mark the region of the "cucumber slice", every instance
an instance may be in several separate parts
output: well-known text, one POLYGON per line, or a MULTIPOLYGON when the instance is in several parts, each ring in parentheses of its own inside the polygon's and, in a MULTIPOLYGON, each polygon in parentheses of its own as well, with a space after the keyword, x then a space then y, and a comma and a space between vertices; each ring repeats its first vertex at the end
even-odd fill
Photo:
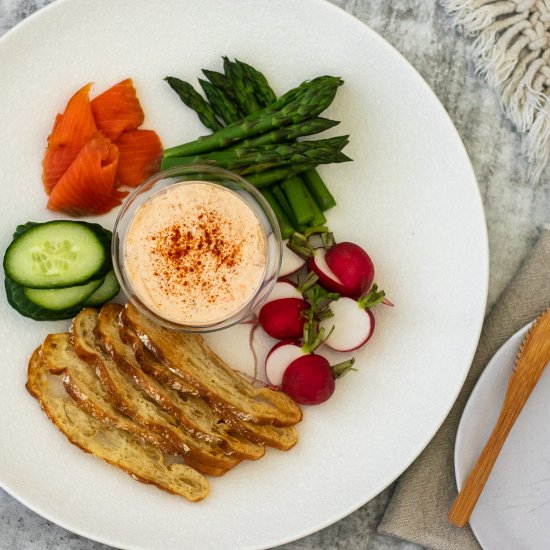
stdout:
POLYGON ((100 306, 112 299, 120 292, 120 286, 116 277, 114 271, 110 271, 106 276, 102 285, 91 295, 83 302, 82 306, 100 306))
POLYGON ((80 305, 98 289, 103 283, 104 279, 99 279, 83 285, 54 289, 47 289, 23 288, 23 295, 31 302, 46 309, 53 311, 62 311, 70 309, 80 305))
POLYGON ((53 320, 68 319, 73 317, 80 311, 81 307, 79 306, 70 309, 58 311, 49 310, 38 305, 27 299, 24 294, 24 288, 7 277, 5 279, 5 287, 8 303, 17 311, 22 315, 38 321, 53 320))
POLYGON ((112 267, 110 255, 111 232, 98 225, 85 222, 65 221, 53 221, 39 224, 33 222, 17 227, 14 240, 7 249, 4 258, 4 271, 9 278, 22 286, 33 288, 60 288, 80 285, 103 277, 112 267))

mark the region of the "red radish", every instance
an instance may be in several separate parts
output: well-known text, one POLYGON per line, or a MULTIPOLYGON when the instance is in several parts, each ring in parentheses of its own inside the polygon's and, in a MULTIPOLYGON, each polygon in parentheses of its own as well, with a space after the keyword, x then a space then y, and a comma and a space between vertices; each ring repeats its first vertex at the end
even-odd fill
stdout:
POLYGON ((266 358, 265 365, 265 373, 269 383, 275 386, 281 386, 284 373, 287 367, 296 359, 306 354, 302 348, 302 343, 297 340, 283 340, 275 345, 269 352, 266 358))
POLYGON ((282 261, 279 275, 282 277, 290 275, 300 270, 306 263, 304 259, 292 251, 286 246, 283 246, 282 261))
POLYGON ((283 391, 298 403, 308 405, 320 404, 330 398, 335 389, 335 382, 331 367, 327 359, 319 355, 312 354, 300 357, 291 362, 283 373, 282 382, 283 391))
POLYGON ((268 297, 266 303, 281 299, 292 298, 302 299, 303 297, 301 291, 297 287, 295 283, 287 279, 281 278, 275 284, 272 291, 268 297))
POLYGON ((328 290, 339 293, 340 295, 357 299, 372 286, 374 275, 374 265, 368 254, 359 246, 350 242, 334 243, 333 237, 326 227, 319 227, 304 234, 294 233, 289 240, 289 247, 300 256, 308 259, 308 268, 318 275, 320 284, 328 290), (316 233, 321 236, 324 247, 314 249, 308 239, 316 233))
POLYGON ((374 265, 366 252, 356 244, 348 242, 341 242, 326 250, 321 248, 314 251, 308 265, 319 277, 321 285, 334 292, 338 292, 340 295, 353 298, 358 298, 371 287, 374 277, 374 265))
POLYGON ((298 338, 302 335, 306 319, 302 313, 310 309, 310 305, 302 298, 284 298, 268 302, 261 308, 258 319, 265 332, 274 338, 281 339, 298 338))
POLYGON ((265 367, 266 375, 270 383, 275 386, 282 386, 283 390, 297 402, 303 404, 315 404, 323 402, 331 396, 334 391, 334 379, 340 377, 353 367, 354 359, 332 366, 328 362, 324 357, 314 354, 313 350, 320 345, 324 334, 324 330, 317 331, 308 320, 304 328, 304 343, 294 340, 289 340, 277 343, 271 350, 266 359, 265 367))
POLYGON ((308 261, 308 269, 313 272, 318 276, 321 285, 328 290, 342 295, 346 295, 346 289, 339 278, 331 269, 326 262, 325 258, 327 251, 323 248, 316 248, 308 261))
POLYGON ((333 315, 320 321, 320 326, 328 336, 323 343, 337 351, 346 352, 354 350, 365 344, 372 336, 375 326, 375 318, 370 309, 384 300, 384 291, 378 291, 377 285, 373 285, 371 291, 358 300, 346 297, 341 298, 331 303, 329 307, 333 315))

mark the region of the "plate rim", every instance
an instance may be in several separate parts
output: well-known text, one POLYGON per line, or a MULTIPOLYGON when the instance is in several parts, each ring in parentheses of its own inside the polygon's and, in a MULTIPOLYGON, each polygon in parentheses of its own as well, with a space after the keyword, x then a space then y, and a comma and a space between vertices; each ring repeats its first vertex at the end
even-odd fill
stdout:
MULTIPOLYGON (((430 103, 437 108, 448 124, 449 134, 453 134, 454 140, 464 159, 463 168, 468 171, 473 189, 472 199, 477 203, 482 232, 479 236, 480 240, 481 264, 478 269, 481 278, 479 286, 483 296, 478 322, 472 337, 472 348, 460 382, 454 393, 449 399, 449 405, 427 439, 418 444, 410 459, 396 475, 392 472, 390 481, 383 480, 380 488, 342 512, 319 524, 314 529, 308 528, 298 534, 281 538, 260 548, 267 548, 292 542, 308 536, 336 523, 354 512, 373 499, 394 482, 410 467, 431 441, 449 414, 464 384, 476 351, 484 321, 487 303, 489 283, 489 246, 486 216, 481 193, 475 172, 463 141, 449 114, 438 97, 415 67, 389 42, 362 20, 329 0, 308 0, 323 5, 344 17, 348 22, 367 34, 390 52, 398 60, 401 67, 409 73, 422 87, 426 96, 431 97, 430 103)), ((91 535, 84 529, 75 529, 56 517, 52 517, 17 495, 17 491, 0 482, 3 490, 35 513, 69 531, 92 540, 111 546, 114 541, 95 535, 91 535)), ((54 9, 63 9, 63 5, 82 0, 55 0, 41 7, 11 28, 0 39, 0 48, 13 35, 24 31, 26 26, 47 11, 54 9)), ((122 548, 148 550, 141 546, 116 545, 122 548)))

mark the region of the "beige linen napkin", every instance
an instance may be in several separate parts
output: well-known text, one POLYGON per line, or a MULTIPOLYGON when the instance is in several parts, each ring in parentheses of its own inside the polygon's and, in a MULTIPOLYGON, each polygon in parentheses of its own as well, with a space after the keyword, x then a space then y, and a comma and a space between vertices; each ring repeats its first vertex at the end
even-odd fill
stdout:
POLYGON ((485 321, 476 353, 469 374, 458 398, 449 415, 429 445, 400 479, 379 528, 380 532, 398 537, 437 550, 478 550, 480 547, 469 528, 460 529, 447 524, 447 513, 457 493, 456 488, 453 458, 455 438, 462 411, 477 380, 489 361, 501 345, 518 330, 545 310, 550 304, 550 227, 547 226, 525 262, 490 314, 485 321))

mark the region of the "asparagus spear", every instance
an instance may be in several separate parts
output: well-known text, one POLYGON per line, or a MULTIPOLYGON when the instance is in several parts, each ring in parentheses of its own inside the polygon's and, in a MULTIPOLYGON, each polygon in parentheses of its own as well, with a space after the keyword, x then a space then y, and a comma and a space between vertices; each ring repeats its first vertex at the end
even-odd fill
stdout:
POLYGON ((164 151, 164 157, 186 156, 207 153, 220 148, 226 147, 236 142, 271 130, 278 127, 300 122, 315 117, 328 107, 334 98, 337 89, 343 82, 339 77, 322 76, 310 81, 306 81, 297 88, 288 92, 276 102, 255 113, 248 116, 240 122, 232 124, 198 140, 168 149, 164 151))
POLYGON ((280 229, 282 238, 287 239, 295 230, 289 219, 285 213, 275 197, 272 193, 268 188, 262 188, 261 192, 264 197, 272 209, 277 219, 280 229))
MULTIPOLYGON (((335 206, 336 202, 320 176, 313 168, 296 177, 300 178, 304 181, 310 204, 314 212, 314 218, 311 222, 316 225, 323 225, 326 221, 323 211, 335 206)), ((276 101, 276 96, 264 75, 248 64, 235 60, 236 64, 240 64, 252 85, 259 103, 264 106, 276 101)), ((297 135, 287 139, 294 139, 299 136, 297 135)))
MULTIPOLYGON (((242 119, 241 113, 233 101, 226 93, 215 86, 211 83, 202 79, 198 80, 214 112, 223 120, 226 125, 230 124, 242 119)), ((224 126, 221 124, 220 128, 224 126)))
POLYGON ((258 103, 261 106, 266 106, 276 101, 276 96, 271 87, 270 87, 266 78, 262 73, 250 65, 239 60, 235 60, 235 63, 240 66, 246 78, 251 85, 258 103))
POLYGON ((242 67, 235 62, 231 62, 225 55, 223 59, 224 70, 226 78, 232 85, 235 98, 242 111, 247 114, 253 113, 261 109, 257 101, 254 94, 254 89, 245 74, 242 67))
POLYGON ((318 173, 314 170, 310 170, 298 176, 304 184, 304 192, 307 198, 309 204, 313 212, 313 218, 310 223, 310 226, 323 226, 326 222, 326 218, 311 194, 308 187, 307 182, 305 175, 309 172, 313 172, 316 174, 318 173))
POLYGON ((306 141, 281 144, 275 144, 257 147, 241 146, 203 154, 184 157, 169 157, 164 160, 177 159, 177 164, 184 165, 198 163, 211 163, 224 168, 233 170, 243 168, 242 173, 256 172, 282 164, 297 163, 306 163, 321 164, 337 162, 345 162, 351 160, 340 151, 348 142, 348 136, 338 136, 329 139, 312 141, 306 141))
POLYGON ((319 133, 324 131, 339 124, 339 121, 334 121, 320 117, 316 117, 300 123, 280 127, 266 133, 236 143, 231 149, 242 146, 247 146, 254 147, 285 142, 292 141, 298 137, 319 133))
POLYGON ((294 213, 292 210, 280 183, 269 186, 272 193, 287 216, 291 223, 298 232, 302 233, 307 227, 307 225, 301 225, 297 223, 294 213))
MULTIPOLYGON (((202 69, 203 73, 206 77, 218 90, 222 91, 231 99, 235 102, 235 96, 233 88, 231 84, 228 80, 224 74, 206 69, 202 69)), ((247 112, 242 114, 248 114, 247 112)))
POLYGON ((276 182, 279 182, 289 177, 303 172, 312 168, 311 163, 304 164, 286 165, 257 173, 248 175, 246 178, 248 182, 256 187, 261 188, 276 182))
MULTIPOLYGON (((316 170, 309 170, 301 174, 304 180, 307 188, 313 198, 321 211, 325 211, 335 206, 336 202, 334 198, 319 175, 316 170)), ((322 225, 325 223, 323 222, 315 225, 322 225)))
POLYGON ((194 89, 192 85, 175 77, 167 76, 165 80, 187 106, 194 110, 203 124, 208 128, 214 131, 218 130, 224 126, 216 119, 216 115, 210 104, 194 89))
POLYGON ((295 175, 285 180, 281 183, 281 187, 284 192, 298 224, 301 225, 309 224, 314 219, 314 212, 308 200, 307 194, 304 182, 299 176, 295 175))

